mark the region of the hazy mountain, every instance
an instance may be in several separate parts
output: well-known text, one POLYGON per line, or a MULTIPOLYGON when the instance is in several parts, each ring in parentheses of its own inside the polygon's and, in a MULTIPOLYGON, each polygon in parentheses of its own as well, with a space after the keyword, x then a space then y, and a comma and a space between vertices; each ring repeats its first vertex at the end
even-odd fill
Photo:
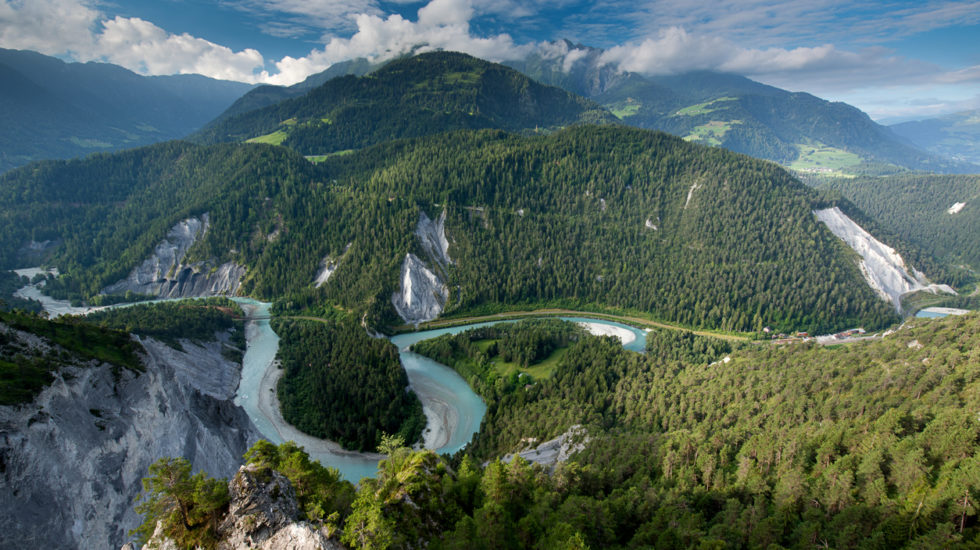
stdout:
MULTIPOLYGON (((582 122, 608 123, 616 120, 597 104, 555 87, 541 85, 512 69, 459 53, 435 52, 396 60, 365 76, 346 76, 332 79, 300 96, 235 116, 225 117, 198 134, 195 139, 206 142, 219 142, 251 140, 284 145, 307 155, 322 155, 369 145, 400 137, 415 137, 456 129, 498 128, 513 131, 551 129, 582 122)), ((275 95, 283 90, 262 90, 275 95)), ((288 93, 303 91, 291 88, 288 93)))
POLYGON ((96 152, 138 146, 184 136, 212 119, 252 86, 243 83, 220 81, 197 75, 183 75, 144 77, 116 65, 101 63, 69 63, 34 52, 0 49, 0 172, 39 159, 68 158, 96 152))
POLYGON ((930 119, 900 123, 889 127, 893 132, 920 147, 929 151, 960 161, 980 164, 980 110, 961 112, 930 119))
POLYGON ((566 42, 554 43, 553 54, 535 54, 522 61, 508 61, 507 64, 544 83, 556 85, 598 101, 629 125, 666 131, 693 141, 718 146, 780 163, 799 170, 824 171, 846 169, 862 162, 888 163, 914 169, 944 172, 973 172, 976 166, 943 158, 916 148, 887 128, 876 123, 858 109, 843 103, 826 101, 806 93, 792 93, 736 75, 702 71, 669 76, 646 77, 633 73, 616 71, 615 66, 601 62, 602 50, 566 42))
POLYGON ((208 126, 212 126, 231 117, 278 103, 284 100, 300 96, 336 77, 352 75, 357 76, 365 75, 377 66, 365 59, 361 58, 334 64, 324 71, 311 75, 301 82, 290 86, 260 85, 249 91, 240 97, 208 126))

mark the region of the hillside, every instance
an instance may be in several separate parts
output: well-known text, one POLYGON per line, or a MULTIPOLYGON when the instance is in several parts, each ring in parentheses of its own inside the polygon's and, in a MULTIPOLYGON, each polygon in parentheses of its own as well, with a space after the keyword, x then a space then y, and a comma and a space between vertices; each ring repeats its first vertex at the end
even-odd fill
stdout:
POLYGON ((822 172, 853 169, 862 163, 887 163, 918 170, 967 173, 977 170, 976 166, 942 157, 915 147, 889 129, 874 122, 863 112, 847 104, 826 101, 805 93, 793 93, 735 75, 703 71, 667 76, 644 76, 633 73, 616 71, 613 65, 603 65, 600 60, 603 50, 565 42, 562 51, 582 50, 581 57, 566 68, 565 57, 533 55, 524 60, 506 62, 511 66, 544 83, 559 86, 594 100, 616 114, 624 123, 642 128, 662 130, 695 141, 774 161, 797 170, 822 172))
POLYGON ((219 114, 252 86, 236 82, 220 81, 196 75, 183 75, 144 77, 118 66, 102 63, 67 63, 35 52, 0 49, 0 145, 0 172, 41 159, 67 158, 143 145, 181 137, 197 129, 219 114))
POLYGON ((980 176, 908 173, 881 177, 832 178, 819 184, 838 191, 876 221, 879 226, 903 241, 913 243, 930 252, 945 263, 951 265, 964 264, 974 271, 980 269, 980 243, 977 239, 977 229, 980 225, 980 210, 977 206, 980 199, 980 176))
POLYGON ((864 282, 851 251, 813 216, 812 210, 825 205, 815 193, 772 164, 645 130, 582 126, 541 137, 521 137, 497 131, 465 131, 416 140, 397 141, 313 164, 285 148, 249 144, 204 146, 172 143, 79 161, 45 163, 31 170, 17 170, 0 179, 4 209, 0 213, 0 258, 13 267, 30 240, 64 244, 48 250, 48 260, 66 274, 48 285, 49 292, 66 297, 89 299, 127 276, 134 268, 177 246, 186 255, 177 274, 164 268, 157 276, 190 277, 230 265, 243 277, 231 287, 254 296, 281 300, 279 310, 332 311, 332 305, 367 314, 368 324, 390 326, 440 315, 461 315, 546 305, 629 312, 692 326, 741 331, 759 330, 766 326, 815 332, 861 325, 874 328, 894 321, 894 313, 864 282), (159 245, 167 235, 189 226, 203 228, 179 245, 159 245))
MULTIPOLYGON (((512 131, 552 129, 578 123, 602 123, 616 120, 596 104, 556 88, 540 85, 511 69, 458 53, 436 52, 393 61, 366 76, 358 77, 350 75, 332 79, 300 96, 266 107, 217 121, 193 138, 197 141, 209 143, 247 140, 284 145, 306 155, 324 155, 359 148, 397 138, 417 137, 455 129, 497 128, 512 131)), ((262 90, 266 94, 276 94, 276 90, 262 90)))
POLYGON ((980 165, 980 110, 960 112, 931 119, 905 122, 889 126, 893 132, 919 147, 937 154, 962 161, 980 165))

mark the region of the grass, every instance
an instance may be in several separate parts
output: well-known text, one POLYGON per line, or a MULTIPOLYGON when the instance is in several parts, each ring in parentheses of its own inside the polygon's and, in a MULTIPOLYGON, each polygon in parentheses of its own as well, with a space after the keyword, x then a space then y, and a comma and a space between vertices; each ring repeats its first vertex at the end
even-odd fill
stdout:
POLYGON ((304 157, 309 161, 314 164, 322 162, 329 158, 337 156, 342 156, 354 153, 356 151, 353 149, 346 149, 322 155, 311 155, 304 157))
MULTIPOLYGON (((523 367, 515 362, 504 361, 497 356, 491 359, 491 363, 494 367, 497 373, 506 378, 515 373, 524 373, 530 375, 534 380, 550 378, 561 359, 568 351, 568 347, 557 348, 551 355, 546 358, 527 367, 523 367)), ((490 346, 498 340, 495 339, 487 339, 473 342, 480 351, 485 353, 490 346)))
POLYGON ((742 122, 737 120, 727 121, 721 121, 713 120, 705 124, 695 127, 689 135, 683 138, 687 141, 693 141, 714 146, 720 146, 725 135, 732 127, 733 125, 742 122))
POLYGON ((723 97, 711 101, 682 108, 671 116, 696 116, 711 113, 724 107, 716 104, 724 102, 733 101, 737 98, 731 97, 723 97))
POLYGON ((274 132, 261 136, 259 136, 246 140, 247 143, 259 143, 277 145, 281 145, 284 140, 288 137, 288 133, 281 129, 274 132))
POLYGON ((799 157, 789 165, 790 169, 801 171, 833 173, 839 172, 843 169, 855 166, 863 162, 858 155, 843 150, 817 143, 819 144, 795 144, 799 151, 799 157))
POLYGON ((642 105, 638 102, 631 100, 627 100, 627 101, 609 105, 606 106, 614 116, 622 120, 628 117, 636 115, 642 105))
POLYGON ((85 148, 103 148, 112 147, 112 143, 95 139, 79 138, 74 136, 69 139, 74 145, 85 148))

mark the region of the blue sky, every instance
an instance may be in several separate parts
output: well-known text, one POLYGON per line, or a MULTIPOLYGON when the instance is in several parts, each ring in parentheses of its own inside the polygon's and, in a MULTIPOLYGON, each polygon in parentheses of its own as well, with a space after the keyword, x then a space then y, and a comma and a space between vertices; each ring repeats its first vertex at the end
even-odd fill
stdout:
POLYGON ((574 0, 193 0, 0 0, 0 47, 35 50, 65 59, 109 61, 143 74, 197 73, 239 81, 290 84, 352 57, 389 58, 423 42, 430 48, 461 50, 496 62, 521 57, 535 51, 574 57, 574 52, 556 51, 547 43, 561 38, 608 50, 602 60, 619 68, 654 75, 704 69, 732 72, 780 87, 853 104, 880 120, 920 118, 980 107, 980 0, 894 1, 840 0, 609 0, 597 3, 574 0))

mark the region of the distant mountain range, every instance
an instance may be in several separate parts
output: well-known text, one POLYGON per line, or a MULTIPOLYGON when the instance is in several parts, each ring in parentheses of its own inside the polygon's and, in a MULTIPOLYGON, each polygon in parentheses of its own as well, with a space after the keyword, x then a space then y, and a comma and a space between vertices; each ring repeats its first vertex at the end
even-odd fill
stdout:
POLYGON ((976 172, 980 167, 918 149, 888 128, 878 124, 857 108, 843 103, 826 101, 806 93, 795 93, 759 83, 741 76, 704 71, 667 76, 646 77, 635 73, 619 72, 614 65, 602 62, 603 50, 566 42, 556 43, 557 51, 576 52, 572 55, 533 55, 523 60, 505 63, 541 82, 559 86, 594 100, 609 109, 626 123, 643 128, 663 130, 691 141, 720 146, 755 157, 771 160, 801 171, 827 172, 853 169, 862 163, 887 163, 911 169, 941 172, 976 172))
POLYGON ((965 162, 980 164, 980 110, 970 110, 930 119, 900 123, 889 127, 894 133, 906 139, 917 146, 932 152, 965 162))
POLYGON ((40 159, 69 158, 96 152, 139 146, 187 135, 218 115, 253 86, 244 83, 215 80, 198 75, 142 76, 118 66, 104 63, 69 63, 34 52, 0 49, 0 172, 40 159))

